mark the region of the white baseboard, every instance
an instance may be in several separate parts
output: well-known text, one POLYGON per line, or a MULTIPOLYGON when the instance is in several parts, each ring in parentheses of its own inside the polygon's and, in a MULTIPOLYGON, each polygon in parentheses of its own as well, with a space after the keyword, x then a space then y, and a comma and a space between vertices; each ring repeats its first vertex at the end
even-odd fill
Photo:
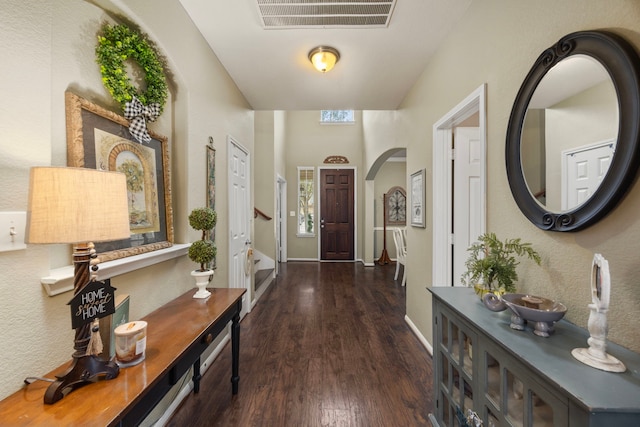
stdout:
POLYGON ((422 334, 411 320, 406 314, 405 316, 405 321, 416 336, 431 356, 433 356, 433 348, 432 346, 422 334))

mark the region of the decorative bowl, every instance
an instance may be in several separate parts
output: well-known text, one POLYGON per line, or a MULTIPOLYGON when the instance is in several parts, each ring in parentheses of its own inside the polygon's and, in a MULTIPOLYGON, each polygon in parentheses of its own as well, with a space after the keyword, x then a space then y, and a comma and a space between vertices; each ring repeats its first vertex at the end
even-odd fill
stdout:
POLYGON ((512 311, 511 322, 510 327, 517 330, 524 330, 527 321, 534 322, 534 334, 544 337, 547 337, 554 332, 554 323, 563 318, 567 310, 566 306, 558 302, 546 298, 524 294, 518 294, 508 293, 499 297, 492 294, 487 294, 482 298, 486 307, 493 311, 502 311, 508 308, 512 311))
POLYGON ((504 292, 486 287, 484 285, 480 284, 474 284, 473 289, 474 287, 474 291, 480 298, 482 300, 486 294, 491 293, 495 294, 499 296, 503 294, 504 294, 504 292))

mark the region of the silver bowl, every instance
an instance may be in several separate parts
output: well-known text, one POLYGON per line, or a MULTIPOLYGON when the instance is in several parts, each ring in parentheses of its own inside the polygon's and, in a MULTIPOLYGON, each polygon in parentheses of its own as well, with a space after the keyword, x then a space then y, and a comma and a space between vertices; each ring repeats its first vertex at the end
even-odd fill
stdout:
POLYGON ((508 293, 501 296, 493 294, 488 294, 483 297, 483 302, 487 308, 493 311, 502 311, 508 308, 512 311, 511 322, 510 327, 517 330, 524 330, 527 321, 534 322, 534 334, 544 337, 547 337, 554 332, 554 324, 558 321, 563 318, 567 310, 566 306, 558 302, 546 298, 524 294, 518 294, 508 293))

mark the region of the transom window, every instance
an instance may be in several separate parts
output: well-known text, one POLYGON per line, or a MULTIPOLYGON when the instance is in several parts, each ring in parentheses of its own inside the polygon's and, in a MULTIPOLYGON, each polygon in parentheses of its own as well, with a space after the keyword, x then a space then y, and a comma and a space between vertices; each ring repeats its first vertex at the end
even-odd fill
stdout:
POLYGON ((354 123, 354 110, 321 110, 321 123, 354 123))

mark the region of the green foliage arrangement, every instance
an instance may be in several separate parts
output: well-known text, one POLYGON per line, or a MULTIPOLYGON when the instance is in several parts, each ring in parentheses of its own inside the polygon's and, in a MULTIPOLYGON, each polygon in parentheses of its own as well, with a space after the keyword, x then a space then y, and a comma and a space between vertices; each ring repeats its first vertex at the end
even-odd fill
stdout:
POLYGON ((113 25, 105 24, 102 28, 102 34, 98 36, 98 44, 96 48, 96 61, 99 65, 103 83, 115 100, 120 103, 123 109, 126 103, 131 101, 135 95, 145 106, 155 103, 160 104, 160 113, 162 111, 167 99, 167 84, 162 63, 152 43, 147 36, 124 25, 113 25), (129 59, 135 61, 145 73, 146 90, 139 92, 133 84, 127 73, 125 61, 129 59))
POLYGON ((188 217, 190 226, 196 230, 202 230, 202 239, 192 243, 188 251, 189 258, 200 265, 199 271, 207 271, 206 265, 210 263, 217 255, 217 249, 213 241, 206 239, 206 231, 213 229, 217 221, 217 214, 213 209, 206 207, 201 208, 195 208, 188 217))
POLYGON ((539 255, 532 247, 530 243, 523 243, 520 238, 513 239, 499 240, 494 233, 485 233, 479 237, 477 242, 468 248, 470 255, 466 262, 467 271, 462 275, 462 281, 471 287, 481 283, 484 288, 501 293, 515 291, 515 283, 518 277, 516 267, 519 263, 515 256, 525 256, 540 265, 541 259, 539 255))

